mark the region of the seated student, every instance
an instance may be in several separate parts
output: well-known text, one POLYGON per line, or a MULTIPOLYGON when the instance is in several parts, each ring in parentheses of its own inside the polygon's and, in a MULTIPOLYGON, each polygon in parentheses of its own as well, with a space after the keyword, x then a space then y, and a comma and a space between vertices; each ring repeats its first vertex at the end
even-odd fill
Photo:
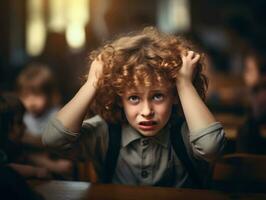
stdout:
POLYGON ((92 53, 90 57, 92 62, 86 82, 70 102, 64 106, 50 122, 43 136, 43 142, 50 147, 59 149, 66 152, 76 148, 76 144, 81 143, 87 147, 86 152, 92 159, 100 181, 106 183, 115 183, 135 185, 145 185, 179 187, 202 187, 202 177, 207 177, 207 164, 216 159, 222 152, 225 140, 223 127, 214 117, 203 102, 206 86, 206 78, 201 72, 203 65, 203 56, 196 52, 190 44, 181 38, 161 33, 154 28, 146 28, 142 31, 122 37, 106 45, 99 50, 92 53), (83 121, 89 108, 99 115, 87 120, 83 121))
POLYGON ((249 153, 260 154, 266 154, 266 108, 265 104, 266 100, 266 80, 261 80, 257 85, 253 87, 252 92, 251 106, 246 120, 243 125, 239 128, 237 136, 236 148, 237 152, 249 153))
POLYGON ((265 63, 265 59, 263 53, 260 51, 251 49, 245 53, 244 62, 243 77, 246 88, 250 91, 251 91, 254 86, 256 86, 265 75, 266 73, 265 63))
POLYGON ((21 71, 17 78, 17 92, 19 97, 23 104, 26 109, 26 113, 23 117, 23 122, 25 123, 27 132, 33 136, 40 137, 43 132, 49 118, 59 110, 59 100, 60 96, 58 91, 56 85, 52 72, 47 66, 39 64, 31 64, 21 71))
POLYGON ((247 118, 243 124, 243 125, 239 127, 238 132, 236 144, 236 151, 239 152, 262 154, 266 154, 265 145, 265 134, 263 134, 265 128, 263 128, 265 123, 264 118, 266 111, 264 106, 266 98, 265 99, 266 89, 266 62, 265 57, 263 51, 259 50, 253 50, 252 48, 246 52, 244 59, 243 80, 244 80, 247 100, 247 118))
POLYGON ((48 121, 50 117, 54 115, 59 109, 59 95, 52 72, 47 66, 39 64, 32 64, 23 69, 19 75, 17 79, 17 93, 25 108, 26 112, 23 117, 23 122, 25 123, 26 129, 25 133, 22 138, 22 142, 30 147, 34 147, 42 150, 37 152, 29 154, 29 159, 36 165, 45 167, 50 171, 56 174, 62 174, 66 173, 69 174, 71 173, 72 163, 66 159, 52 160, 47 153, 42 151, 43 146, 41 140, 41 136, 48 121))
POLYGON ((0 95, 0 165, 8 166, 19 173, 21 175, 26 178, 50 178, 51 176, 47 169, 40 167, 36 167, 25 163, 25 157, 24 159, 23 149, 20 140, 23 134, 24 126, 22 120, 24 109, 21 103, 17 97, 13 95, 9 94, 0 95))
POLYGON ((254 50, 251 48, 250 50, 245 53, 244 60, 243 65, 244 63, 242 75, 246 92, 247 93, 243 94, 247 96, 247 108, 251 102, 253 97, 252 98, 253 88, 257 86, 264 78, 266 81, 266 63, 265 56, 263 52, 258 50, 254 50))

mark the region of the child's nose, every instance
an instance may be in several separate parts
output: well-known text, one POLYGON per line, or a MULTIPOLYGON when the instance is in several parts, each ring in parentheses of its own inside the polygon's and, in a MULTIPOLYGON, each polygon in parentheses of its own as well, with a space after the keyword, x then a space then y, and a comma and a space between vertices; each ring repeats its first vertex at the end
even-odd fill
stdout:
POLYGON ((143 117, 150 117, 154 115, 154 112, 152 106, 149 102, 144 102, 142 109, 141 114, 143 117))

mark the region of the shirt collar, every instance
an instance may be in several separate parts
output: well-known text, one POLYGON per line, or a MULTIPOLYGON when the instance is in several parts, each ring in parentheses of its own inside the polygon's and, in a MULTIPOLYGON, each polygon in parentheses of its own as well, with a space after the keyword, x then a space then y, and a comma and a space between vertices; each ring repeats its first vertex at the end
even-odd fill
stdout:
MULTIPOLYGON (((122 126, 122 147, 124 147, 131 143, 132 142, 141 138, 143 138, 143 136, 136 130, 131 126, 128 124, 126 124, 122 126)), ((167 126, 160 130, 158 134, 155 134, 157 135, 151 138, 155 140, 154 141, 166 148, 168 148, 169 142, 169 125, 167 125, 167 126)))
POLYGON ((133 127, 128 124, 126 124, 122 126, 122 147, 124 147, 128 145, 130 143, 138 139, 142 138, 142 137, 133 127))
POLYGON ((166 148, 168 148, 170 140, 169 138, 170 134, 169 134, 170 132, 169 125, 166 125, 164 128, 159 131, 159 133, 154 136, 154 140, 159 144, 166 148))

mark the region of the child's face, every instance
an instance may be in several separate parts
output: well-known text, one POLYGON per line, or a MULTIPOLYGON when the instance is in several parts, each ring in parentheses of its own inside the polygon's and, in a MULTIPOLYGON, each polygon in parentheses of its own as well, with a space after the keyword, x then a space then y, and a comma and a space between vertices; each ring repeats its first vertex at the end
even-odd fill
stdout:
POLYGON ((252 56, 250 56, 246 58, 245 62, 245 66, 244 70, 243 75, 244 80, 247 87, 251 88, 258 82, 259 78, 259 72, 258 67, 255 60, 252 56))
POLYGON ((174 97, 172 89, 164 86, 154 87, 156 86, 148 88, 146 87, 137 87, 137 89, 128 89, 122 97, 122 103, 126 117, 130 125, 138 131, 144 136, 153 136, 157 134, 167 123, 170 117, 172 109, 174 102, 174 97))
POLYGON ((20 97, 21 100, 24 106, 27 111, 35 116, 39 116, 43 114, 45 111, 48 105, 48 100, 46 96, 47 95, 41 94, 28 93, 26 94, 22 94, 20 97))

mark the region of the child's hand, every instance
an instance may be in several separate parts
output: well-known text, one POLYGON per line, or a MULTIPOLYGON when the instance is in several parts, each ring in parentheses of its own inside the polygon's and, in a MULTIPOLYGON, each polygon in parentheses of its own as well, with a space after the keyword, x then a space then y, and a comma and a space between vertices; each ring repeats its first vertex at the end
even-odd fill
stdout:
POLYGON ((97 81, 101 76, 103 72, 103 62, 101 58, 101 55, 100 55, 91 63, 90 70, 87 81, 94 83, 97 83, 97 81))
POLYGON ((183 52, 181 55, 182 63, 183 63, 181 68, 178 72, 177 77, 177 83, 178 85, 183 83, 192 82, 193 77, 193 73, 195 69, 196 65, 196 64, 199 60, 200 59, 200 55, 192 51, 188 51, 187 53, 183 52))

